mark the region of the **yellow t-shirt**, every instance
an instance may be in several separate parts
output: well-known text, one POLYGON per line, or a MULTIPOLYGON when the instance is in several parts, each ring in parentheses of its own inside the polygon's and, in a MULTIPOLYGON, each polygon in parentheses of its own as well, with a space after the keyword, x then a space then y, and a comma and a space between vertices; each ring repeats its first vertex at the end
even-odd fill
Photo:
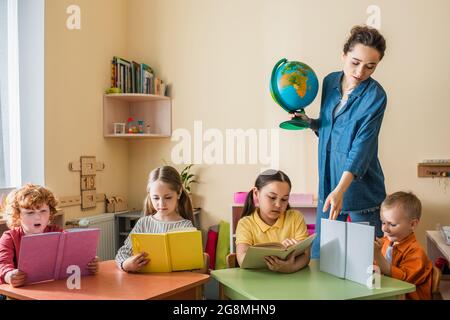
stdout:
POLYGON ((266 224, 260 217, 257 210, 250 215, 240 219, 236 229, 236 245, 243 243, 250 245, 261 243, 274 242, 280 242, 286 239, 291 239, 302 240, 308 237, 307 227, 302 213, 296 210, 291 209, 280 215, 275 224, 271 226, 266 224))

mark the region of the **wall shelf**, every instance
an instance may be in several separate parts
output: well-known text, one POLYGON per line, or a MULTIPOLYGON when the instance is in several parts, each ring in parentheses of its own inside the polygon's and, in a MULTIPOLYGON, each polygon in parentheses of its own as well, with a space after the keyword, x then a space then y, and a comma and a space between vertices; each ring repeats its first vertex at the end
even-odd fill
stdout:
POLYGON ((104 94, 103 103, 103 134, 105 138, 138 139, 161 138, 167 138, 171 137, 172 131, 172 101, 170 97, 147 94, 104 94), (114 134, 114 123, 126 123, 129 117, 132 117, 135 121, 140 120, 144 120, 144 133, 148 124, 150 127, 150 134, 114 134))

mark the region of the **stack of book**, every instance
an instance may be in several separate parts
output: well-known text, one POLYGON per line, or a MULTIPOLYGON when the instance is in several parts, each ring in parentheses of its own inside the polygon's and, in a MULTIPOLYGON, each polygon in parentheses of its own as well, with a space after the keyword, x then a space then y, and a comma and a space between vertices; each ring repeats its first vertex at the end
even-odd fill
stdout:
POLYGON ((129 61, 119 57, 114 56, 111 62, 111 87, 120 88, 123 93, 135 93, 146 94, 165 95, 166 91, 166 86, 162 80, 156 77, 152 68, 144 63, 138 63, 134 61, 129 61))

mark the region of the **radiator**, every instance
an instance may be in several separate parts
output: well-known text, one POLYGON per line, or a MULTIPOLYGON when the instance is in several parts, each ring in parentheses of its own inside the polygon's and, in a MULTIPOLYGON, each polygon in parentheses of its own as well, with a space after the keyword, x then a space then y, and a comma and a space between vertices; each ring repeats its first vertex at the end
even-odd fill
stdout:
POLYGON ((102 260, 100 261, 113 260, 115 257, 116 252, 115 217, 115 213, 106 213, 102 214, 88 217, 81 217, 74 220, 78 222, 81 220, 86 220, 90 223, 86 226, 89 228, 100 228, 100 238, 97 250, 97 255, 102 260))

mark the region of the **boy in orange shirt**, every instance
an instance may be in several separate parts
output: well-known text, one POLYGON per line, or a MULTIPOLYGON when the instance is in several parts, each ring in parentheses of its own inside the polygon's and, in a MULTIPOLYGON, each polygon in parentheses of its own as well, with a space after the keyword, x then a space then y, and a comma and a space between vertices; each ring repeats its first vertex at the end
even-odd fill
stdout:
POLYGON ((416 285, 416 291, 411 293, 406 294, 406 299, 431 299, 432 273, 432 263, 418 242, 415 237, 414 230, 418 225, 421 215, 421 202, 413 193, 397 192, 388 196, 383 202, 381 206, 381 212, 382 229, 385 236, 381 239, 377 238, 374 247, 374 257, 377 264, 383 274, 416 285))

